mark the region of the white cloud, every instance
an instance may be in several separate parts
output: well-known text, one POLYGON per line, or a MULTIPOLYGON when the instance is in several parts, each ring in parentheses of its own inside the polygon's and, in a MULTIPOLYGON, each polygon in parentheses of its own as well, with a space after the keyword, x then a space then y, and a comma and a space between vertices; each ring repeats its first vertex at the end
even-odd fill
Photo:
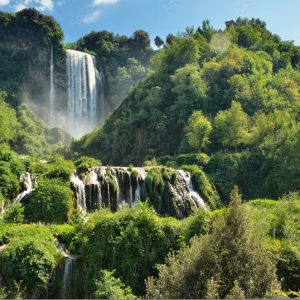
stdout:
POLYGON ((57 0, 56 5, 60 7, 66 4, 66 1, 62 0, 59 1, 58 2, 57 0))
POLYGON ((93 3, 94 6, 103 5, 112 4, 114 4, 120 1, 118 0, 94 0, 93 3))
POLYGON ((46 11, 53 11, 54 7, 54 5, 53 0, 22 0, 15 4, 15 11, 19 11, 25 8, 32 7, 34 7, 39 10, 43 12, 46 11))
POLYGON ((10 4, 10 0, 0 0, 0 6, 4 6, 10 4))
POLYGON ((15 12, 21 11, 22 10, 26 8, 27 8, 27 6, 21 3, 19 3, 14 6, 15 12))
POLYGON ((101 10, 97 10, 83 17, 82 22, 86 24, 92 23, 98 20, 100 16, 102 13, 102 11, 101 10))

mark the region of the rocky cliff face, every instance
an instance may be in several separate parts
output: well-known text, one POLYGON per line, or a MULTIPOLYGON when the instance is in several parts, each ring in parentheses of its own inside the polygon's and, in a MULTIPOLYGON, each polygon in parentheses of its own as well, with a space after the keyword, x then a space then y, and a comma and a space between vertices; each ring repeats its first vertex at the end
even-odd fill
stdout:
POLYGON ((117 211, 123 207, 132 207, 139 201, 148 201, 161 216, 173 216, 180 219, 189 216, 194 209, 206 209, 206 205, 198 193, 194 191, 190 174, 182 170, 177 170, 169 171, 169 175, 163 168, 135 168, 113 167, 96 167, 90 169, 84 174, 79 175, 75 173, 71 179, 71 186, 75 193, 78 206, 85 210, 90 211, 103 208, 108 208, 113 211, 117 211), (168 175, 160 176, 164 172, 168 175))

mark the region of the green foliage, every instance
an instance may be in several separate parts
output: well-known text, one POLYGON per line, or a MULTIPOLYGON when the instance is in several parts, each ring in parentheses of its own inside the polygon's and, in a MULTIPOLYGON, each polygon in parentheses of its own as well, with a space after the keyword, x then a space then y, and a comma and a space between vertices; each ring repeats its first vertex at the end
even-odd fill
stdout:
POLYGON ((53 270, 61 256, 55 246, 53 237, 49 230, 43 226, 29 225, 22 225, 9 228, 6 230, 5 239, 0 242, 7 245, 4 251, 0 252, 0 272, 5 284, 8 289, 10 297, 15 297, 16 283, 21 286, 21 290, 25 290, 25 296, 29 298, 38 298, 42 295, 49 282, 53 270))
POLYGON ((15 111, 5 102, 5 94, 3 94, 0 90, 0 121, 1 119, 0 126, 0 143, 1 143, 13 140, 15 138, 18 127, 18 124, 15 111))
POLYGON ((28 221, 32 222, 55 223, 62 224, 68 221, 70 212, 73 202, 73 194, 69 187, 62 186, 58 184, 54 181, 47 181, 41 184, 40 184, 38 188, 32 192, 29 203, 25 206, 25 216, 28 221))
POLYGON ((7 223, 23 223, 24 219, 24 208, 22 204, 12 204, 6 208, 2 216, 4 222, 7 223))
POLYGON ((5 144, 1 144, 0 147, 0 191, 3 196, 9 199, 11 199, 17 196, 19 187, 19 180, 20 176, 25 170, 24 164, 23 162, 14 151, 13 151, 5 144))
POLYGON ((147 190, 148 190, 151 201, 156 209, 161 212, 162 206, 162 198, 164 190, 165 185, 162 172, 162 169, 158 167, 152 167, 148 173, 146 178, 147 190))
POLYGON ((154 40, 156 46, 159 48, 163 45, 164 45, 164 41, 158 36, 156 36, 154 40))
MULTIPOLYGON (((222 298, 235 296, 242 297, 242 290, 247 298, 257 297, 263 297, 270 291, 278 287, 275 271, 276 271, 274 262, 270 258, 271 254, 261 241, 259 241, 251 230, 251 225, 247 211, 242 204, 236 187, 231 194, 231 202, 228 208, 221 217, 215 221, 212 234, 194 238, 190 246, 182 248, 178 255, 169 255, 166 264, 159 267, 159 276, 157 280, 153 282, 148 280, 148 285, 147 290, 151 291, 156 290, 162 298, 203 298, 207 295, 211 294, 218 295, 222 298), (212 278, 218 282, 212 288, 212 278)), ((151 297, 157 297, 157 295, 147 295, 151 297)))
POLYGON ((154 268, 155 264, 163 262, 166 255, 171 249, 176 250, 180 245, 180 233, 179 222, 171 218, 160 218, 145 204, 139 203, 136 207, 127 210, 123 210, 113 214, 107 211, 100 211, 91 215, 86 225, 78 232, 77 237, 76 248, 78 248, 87 267, 86 277, 84 281, 86 285, 87 295, 95 288, 91 285, 99 269, 116 270, 115 276, 121 279, 124 283, 132 288, 135 294, 141 295, 144 291, 144 279, 148 276, 154 274, 154 268))
POLYGON ((192 174, 192 180, 195 188, 198 192, 209 205, 212 209, 215 209, 220 206, 220 197, 218 194, 214 185, 210 180, 205 174, 201 168, 196 165, 184 165, 180 167, 192 174))
POLYGON ((8 295, 6 289, 7 288, 0 288, 0 299, 2 300, 3 299, 7 299, 8 295))
POLYGON ((76 171, 80 174, 85 173, 89 168, 99 166, 97 167, 101 166, 101 161, 95 159, 90 157, 84 156, 82 156, 74 162, 76 169, 76 171))
POLYGON ((261 20, 238 19, 236 25, 217 33, 207 21, 198 29, 189 28, 182 34, 168 37, 164 48, 158 51, 153 60, 154 71, 148 79, 136 87, 108 119, 104 126, 83 139, 81 147, 77 147, 76 151, 99 158, 106 164, 125 165, 132 163, 139 165, 150 158, 156 157, 158 162, 173 167, 177 167, 183 164, 198 164, 211 177, 224 202, 228 201, 229 194, 234 184, 238 184, 245 198, 277 198, 289 191, 299 189, 299 123, 298 125, 300 101, 299 87, 300 81, 298 66, 300 56, 299 48, 288 42, 282 42, 278 36, 271 34, 261 20), (196 157, 192 161, 192 151, 200 149, 202 138, 192 133, 206 131, 193 129, 187 137, 185 129, 188 127, 189 119, 195 111, 201 111, 207 120, 213 120, 213 129, 209 137, 210 142, 205 149, 209 155, 208 166, 196 157), (181 158, 191 158, 189 162, 181 161, 181 158))
POLYGON ((234 285, 227 295, 226 298, 227 299, 245 299, 245 294, 244 292, 239 285, 238 281, 236 279, 234 282, 234 285))
POLYGON ((0 12, 0 38, 2 47, 0 53, 0 90, 4 90, 8 92, 8 100, 14 107, 21 101, 17 98, 18 92, 23 88, 25 84, 31 85, 32 96, 36 97, 40 99, 40 92, 44 86, 43 80, 36 80, 36 72, 39 72, 39 79, 43 78, 47 78, 48 53, 51 42, 56 52, 59 52, 60 46, 59 44, 63 37, 63 33, 59 25, 52 17, 43 15, 34 8, 25 9, 16 13, 10 13, 0 12))
POLYGON ((247 144, 248 128, 249 128, 248 123, 248 118, 247 114, 243 111, 240 103, 233 101, 231 105, 231 108, 225 111, 219 111, 215 119, 215 125, 216 133, 219 138, 219 142, 224 146, 228 146, 236 148, 238 146, 242 144, 247 144))
POLYGON ((59 242, 64 243, 65 243, 67 247, 70 245, 75 235, 75 228, 72 226, 67 224, 59 225, 55 224, 57 225, 51 225, 48 227, 52 234, 57 238, 59 242))
MULTIPOLYGON (((96 56, 97 60, 101 65, 106 76, 106 96, 115 107, 120 103, 137 82, 145 79, 149 73, 149 63, 154 51, 150 48, 150 42, 148 33, 142 30, 136 30, 131 37, 115 35, 111 32, 106 31, 94 32, 94 31, 78 40, 75 46, 76 50, 90 52, 96 56)), ((75 48, 73 44, 71 48, 75 48)))
POLYGON ((70 176, 73 174, 74 170, 74 165, 72 161, 62 160, 63 159, 59 159, 52 162, 48 165, 48 169, 49 169, 44 175, 45 178, 49 180, 57 179, 58 180, 63 184, 67 184, 70 180, 70 176))
POLYGON ((132 293, 131 288, 125 286, 120 279, 114 277, 114 272, 111 272, 106 270, 102 270, 100 275, 102 275, 100 280, 96 280, 96 288, 95 297, 98 299, 136 299, 136 298, 132 293))
POLYGON ((56 128, 49 128, 43 120, 38 117, 24 105, 17 108, 17 117, 20 127, 15 138, 13 142, 13 149, 19 153, 32 155, 37 156, 50 154, 52 152, 56 152, 57 148, 65 145, 69 145, 71 141, 71 137, 67 133, 60 129, 56 128))
POLYGON ((211 132, 212 128, 211 124, 203 114, 202 112, 198 111, 192 114, 188 121, 187 134, 188 141, 191 147, 197 151, 201 151, 201 150, 209 141, 209 136, 211 132))

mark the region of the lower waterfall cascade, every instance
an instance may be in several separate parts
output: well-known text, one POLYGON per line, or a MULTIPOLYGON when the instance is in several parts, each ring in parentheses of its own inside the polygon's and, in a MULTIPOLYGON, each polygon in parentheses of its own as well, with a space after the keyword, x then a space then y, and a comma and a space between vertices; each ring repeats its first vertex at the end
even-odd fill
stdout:
POLYGON ((60 298, 63 299, 71 299, 76 295, 76 291, 74 291, 74 283, 75 279, 74 277, 76 266, 77 256, 74 256, 70 255, 65 258, 64 265, 64 271, 62 281, 62 285, 60 294, 60 298))
MULTIPOLYGON (((148 168, 133 168, 133 169, 118 167, 95 167, 90 169, 84 176, 80 178, 75 172, 71 179, 71 185, 75 195, 78 207, 84 210, 92 211, 97 209, 106 208, 116 211, 124 207, 133 207, 138 200, 144 201, 151 200, 147 186, 147 178, 148 168)), ((198 193, 194 190, 190 173, 182 170, 177 170, 177 178, 174 184, 167 183, 165 187, 164 196, 165 208, 164 213, 174 215, 180 218, 186 217, 190 208, 197 209, 206 209, 206 204, 198 193)))
MULTIPOLYGON (((161 195, 160 204, 154 199, 149 187, 147 175, 152 167, 138 168, 116 167, 109 167, 104 166, 89 168, 85 174, 77 174, 75 170, 70 179, 71 186, 76 202, 77 208, 86 211, 93 211, 105 208, 115 211, 125 208, 134 207, 138 201, 144 202, 148 200, 153 206, 158 214, 168 216, 168 215, 176 217, 180 219, 187 217, 193 209, 207 209, 205 202, 201 197, 194 189, 192 182, 192 177, 189 172, 182 170, 176 170, 176 179, 164 182, 164 188, 161 195)), ((37 179, 36 175, 27 172, 21 176, 20 180, 22 187, 22 191, 15 200, 14 203, 26 202, 30 198, 30 194, 37 186, 37 179)))

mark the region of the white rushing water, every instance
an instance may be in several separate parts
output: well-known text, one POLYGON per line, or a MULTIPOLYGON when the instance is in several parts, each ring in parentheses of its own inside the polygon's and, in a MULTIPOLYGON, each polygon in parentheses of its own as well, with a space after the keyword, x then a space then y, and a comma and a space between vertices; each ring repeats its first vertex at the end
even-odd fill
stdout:
POLYGON ((27 173, 21 175, 20 180, 20 182, 22 182, 24 189, 24 191, 17 196, 13 203, 16 204, 21 202, 25 196, 32 192, 34 189, 32 180, 31 175, 29 172, 25 172, 27 173))
POLYGON ((74 278, 75 266, 77 258, 76 256, 69 256, 65 259, 64 270, 63 279, 62 283, 61 294, 61 299, 70 299, 72 298, 72 294, 75 294, 73 290, 72 280, 74 280, 74 278))
POLYGON ((133 203, 133 195, 132 184, 131 173, 128 169, 127 173, 129 177, 129 189, 130 205, 134 204, 133 203))
POLYGON ((86 211, 86 201, 85 186, 84 182, 75 174, 71 177, 71 182, 73 185, 75 189, 76 198, 77 204, 77 206, 81 208, 85 211, 86 211))
POLYGON ((194 201, 197 208, 206 208, 205 202, 204 201, 201 197, 194 189, 192 182, 192 178, 190 173, 186 171, 182 170, 178 170, 178 172, 182 177, 185 181, 187 185, 189 192, 189 193, 191 197, 194 201))
POLYGON ((54 124, 54 118, 53 120, 54 114, 54 107, 55 95, 54 78, 54 57, 53 48, 53 44, 51 44, 50 63, 50 125, 53 126, 54 124))
MULTIPOLYGON (((95 57, 89 54, 73 50, 66 50, 66 59, 68 91, 68 106, 69 132, 74 136, 80 136, 94 129, 97 123, 97 97, 98 93, 97 90, 97 82, 101 83, 100 76, 97 70, 96 65, 95 57)), ((105 108, 101 108, 101 110, 105 108)))

